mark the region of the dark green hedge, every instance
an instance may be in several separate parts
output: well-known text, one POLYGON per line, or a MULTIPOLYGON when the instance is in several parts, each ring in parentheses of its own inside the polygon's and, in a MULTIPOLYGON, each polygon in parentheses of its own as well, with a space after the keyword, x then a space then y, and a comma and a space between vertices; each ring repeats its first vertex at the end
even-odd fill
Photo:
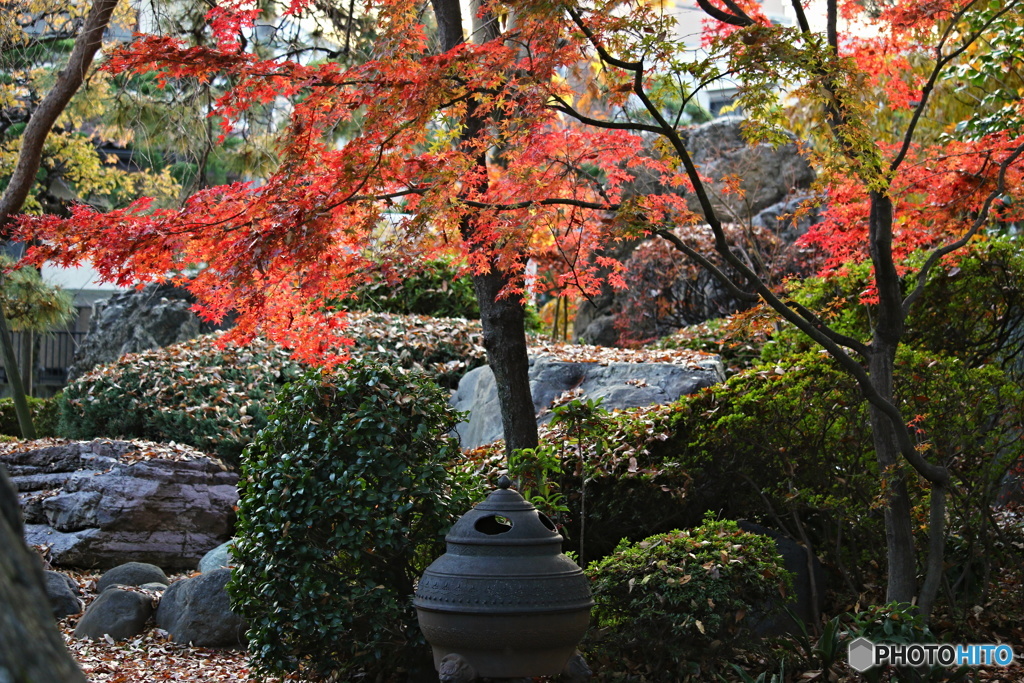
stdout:
POLYGON ((333 675, 340 680, 395 680, 414 669, 432 670, 429 651, 417 627, 411 600, 415 581, 430 562, 444 552, 444 533, 480 496, 470 476, 458 473, 454 466, 461 456, 457 443, 447 435, 461 417, 448 405, 446 393, 424 375, 397 368, 386 359, 356 359, 331 374, 312 372, 285 387, 267 425, 245 453, 242 470, 236 552, 239 563, 229 588, 234 604, 250 623, 250 654, 258 671, 269 674, 301 673, 316 678, 333 675))

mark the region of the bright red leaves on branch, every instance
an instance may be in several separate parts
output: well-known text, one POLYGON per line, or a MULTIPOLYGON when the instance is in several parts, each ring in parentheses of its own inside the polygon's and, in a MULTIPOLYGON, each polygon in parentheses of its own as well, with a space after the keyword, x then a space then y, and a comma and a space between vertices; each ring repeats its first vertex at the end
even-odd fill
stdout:
MULTIPOLYGON (((421 19, 422 3, 400 0, 372 2, 379 36, 371 60, 353 67, 262 57, 247 51, 240 37, 260 16, 255 2, 226 0, 208 14, 214 45, 194 48, 165 36, 145 36, 113 53, 104 68, 124 76, 150 74, 165 86, 180 78, 232 84, 209 113, 229 133, 244 112, 284 100, 290 104, 278 138, 279 167, 262 181, 202 189, 176 210, 152 210, 145 200, 103 215, 81 205, 68 220, 46 217, 22 221, 21 238, 39 241, 32 258, 69 263, 89 257, 104 276, 121 283, 198 275, 189 282, 206 317, 238 316, 237 341, 259 333, 293 346, 304 359, 324 358, 343 344, 344 293, 382 258, 409 259, 456 254, 478 273, 496 267, 515 275, 508 295, 522 291, 527 259, 560 267, 560 284, 595 292, 600 269, 616 266, 596 253, 612 239, 699 221, 682 194, 693 186, 677 159, 625 129, 623 107, 634 101, 635 83, 613 60, 645 64, 647 77, 684 70, 671 18, 652 3, 601 2, 577 8, 578 23, 562 5, 539 1, 487 6, 504 31, 497 39, 436 54, 421 19), (680 191, 636 195, 629 184, 639 170, 680 191), (468 111, 484 130, 465 130, 468 111), (608 55, 595 54, 594 44, 608 46, 608 55)), ((722 12, 737 8, 755 24, 746 42, 729 35, 740 26, 717 21, 709 25, 707 45, 713 51, 741 53, 737 63, 766 83, 802 72, 810 83, 842 73, 851 90, 866 83, 885 97, 877 106, 896 109, 911 107, 926 85, 913 66, 962 2, 896 2, 883 11, 876 35, 841 41, 841 57, 829 63, 827 46, 797 44, 794 33, 770 27, 754 2, 711 2, 722 12)), ((1006 136, 913 149, 896 174, 872 182, 893 195, 898 205, 897 255, 964 231, 1014 140, 1006 136)), ((830 212, 806 241, 828 250, 831 268, 864 256, 867 202, 863 177, 824 176, 830 212)), ((709 62, 698 60, 691 65, 696 81, 717 75, 709 62)), ((900 154, 900 142, 876 145, 880 160, 900 154)), ((288 12, 303 13, 305 2, 292 0, 288 12)), ((847 14, 864 10, 853 2, 843 4, 847 14)), ((733 75, 742 86, 747 74, 733 75)))

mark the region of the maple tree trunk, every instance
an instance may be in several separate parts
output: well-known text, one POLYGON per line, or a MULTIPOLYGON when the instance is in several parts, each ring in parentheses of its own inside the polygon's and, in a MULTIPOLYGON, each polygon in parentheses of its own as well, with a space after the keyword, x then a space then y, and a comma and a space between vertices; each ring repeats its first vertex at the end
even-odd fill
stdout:
POLYGON ((473 279, 480 307, 484 341, 489 363, 495 377, 507 453, 523 448, 537 448, 538 434, 529 378, 529 367, 525 328, 525 309, 519 296, 497 297, 508 280, 499 273, 493 271, 487 274, 474 276, 473 279))
MULTIPOLYGON (((895 355, 903 333, 905 316, 902 309, 902 286, 892 258, 892 230, 894 207, 888 194, 875 191, 870 194, 869 235, 869 249, 874 270, 879 300, 876 326, 873 332, 868 367, 871 385, 884 400, 894 404, 894 375, 895 355)), ((917 594, 915 545, 913 536, 911 503, 905 475, 900 465, 901 456, 890 418, 874 405, 868 405, 876 458, 883 480, 886 505, 884 511, 888 566, 887 601, 910 602, 917 594)))
MULTIPOLYGON (((889 418, 873 405, 869 404, 869 412, 875 453, 884 486, 885 505, 884 514, 887 554, 887 581, 886 602, 896 601, 909 604, 917 594, 916 565, 916 554, 913 534, 911 503, 905 474, 900 466, 900 455, 889 418)), ((877 391, 885 398, 892 400, 893 384, 892 378, 894 365, 892 352, 887 349, 882 351, 875 350, 869 362, 870 377, 877 391)))
MULTIPOLYGON (((529 367, 525 328, 525 308, 519 296, 498 297, 511 278, 492 264, 490 272, 473 275, 474 288, 481 312, 481 323, 488 362, 495 378, 507 454, 522 448, 536 448, 539 442, 537 426, 529 380, 529 367)), ((447 51, 464 43, 460 0, 432 0, 441 50, 447 51)), ((471 104, 465 113, 463 139, 469 141, 482 134, 489 121, 477 113, 477 108, 471 104)), ((462 223, 463 237, 472 239, 472 221, 467 218, 462 223)), ((487 164, 486 156, 480 153, 476 162, 483 167, 487 164)), ((497 26, 491 21, 488 30, 495 31, 497 26)))
MULTIPOLYGON (((929 546, 925 580, 920 593, 917 584, 916 550, 913 531, 912 505, 903 459, 910 461, 912 445, 905 445, 902 453, 898 441, 893 416, 885 414, 879 406, 868 403, 874 445, 886 502, 884 513, 887 548, 887 602, 911 603, 917 597, 919 607, 925 618, 929 617, 941 578, 945 528, 945 481, 948 476, 942 467, 919 463, 919 472, 928 478, 932 486, 931 511, 928 530, 929 546)), ((892 199, 887 193, 874 191, 870 193, 869 247, 879 299, 876 325, 873 331, 868 364, 870 383, 879 396, 891 405, 895 405, 894 372, 896 351, 903 337, 906 312, 904 308, 902 283, 895 266, 892 249, 894 210, 892 199)))
POLYGON ((16 493, 7 475, 6 468, 0 463, 0 546, 3 550, 0 554, 0 680, 12 683, 37 683, 45 681, 64 683, 86 682, 86 678, 64 646, 61 636, 56 628, 44 587, 40 561, 24 544, 22 521, 16 493))

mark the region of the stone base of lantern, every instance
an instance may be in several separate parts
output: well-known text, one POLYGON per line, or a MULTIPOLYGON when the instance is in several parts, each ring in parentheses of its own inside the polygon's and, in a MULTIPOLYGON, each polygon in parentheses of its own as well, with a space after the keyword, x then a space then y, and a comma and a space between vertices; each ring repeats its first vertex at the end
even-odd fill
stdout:
POLYGON ((426 640, 432 645, 435 668, 440 670, 442 659, 449 655, 459 655, 470 664, 479 678, 516 678, 559 675, 573 655, 589 624, 589 609, 570 612, 534 614, 466 614, 417 609, 419 623, 426 640))

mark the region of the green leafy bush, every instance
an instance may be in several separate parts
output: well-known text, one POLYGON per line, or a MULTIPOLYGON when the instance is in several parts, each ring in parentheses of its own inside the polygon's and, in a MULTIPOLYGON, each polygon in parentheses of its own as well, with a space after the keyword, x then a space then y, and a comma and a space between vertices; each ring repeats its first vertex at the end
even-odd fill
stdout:
MULTIPOLYGON (((57 398, 44 398, 26 397, 36 433, 37 438, 44 438, 57 436, 58 409, 59 409, 57 398)), ((21 431, 14 405, 13 398, 2 398, 0 402, 0 434, 21 437, 21 431)))
MULTIPOLYGON (((727 518, 759 520, 797 539, 805 536, 833 574, 832 586, 847 586, 854 597, 879 580, 878 538, 885 538, 880 508, 883 482, 874 456, 866 406, 853 380, 826 355, 809 351, 735 375, 725 383, 670 404, 610 413, 598 409, 587 420, 589 433, 579 438, 571 421, 560 421, 541 430, 545 481, 527 480, 531 491, 544 482, 568 511, 554 513, 568 533, 567 548, 578 550, 582 539, 587 559, 604 556, 624 537, 634 541, 656 533, 698 524, 705 511, 712 510, 727 518)), ((898 400, 905 414, 912 418, 919 448, 932 460, 949 465, 952 476, 947 533, 949 590, 943 594, 964 606, 993 580, 992 567, 1000 553, 1012 552, 986 520, 1003 473, 1021 456, 1024 446, 1017 438, 1024 408, 1024 391, 996 366, 970 368, 961 360, 903 348, 897 357, 897 376, 903 388, 898 400)), ((928 488, 913 475, 910 482, 921 525, 926 524, 928 488)), ((478 452, 477 461, 484 465, 490 456, 478 452)), ((922 556, 927 538, 919 534, 922 556)))
POLYGON ((208 335, 160 349, 125 355, 115 363, 95 368, 68 385, 59 399, 59 434, 67 438, 80 439, 118 437, 181 442, 216 454, 235 464, 243 448, 267 422, 265 405, 285 382, 301 373, 300 365, 289 359, 288 352, 268 342, 256 340, 244 347, 230 346, 218 349, 215 335, 208 335))
MULTIPOLYGON (((914 643, 935 643, 940 641, 929 628, 916 606, 905 603, 892 602, 874 606, 847 615, 850 621, 848 628, 850 640, 863 637, 874 643, 886 643, 908 645, 914 643)), ((970 667, 964 665, 951 672, 940 665, 915 667, 905 666, 896 667, 888 666, 872 667, 860 675, 869 683, 892 680, 905 681, 909 683, 925 683, 931 681, 944 681, 948 682, 968 680, 970 667)))
POLYGON ((635 544, 622 542, 613 554, 587 568, 596 603, 593 613, 593 625, 586 646, 602 670, 659 676, 658 680, 681 680, 722 659, 750 634, 751 613, 767 614, 791 588, 791 576, 786 572, 772 539, 739 530, 735 522, 714 520, 710 515, 699 528, 654 535, 635 544))
MULTIPOLYGON (((877 539, 884 538, 882 515, 884 480, 875 460, 866 406, 854 382, 829 356, 809 351, 731 378, 726 384, 687 401, 692 413, 665 444, 679 450, 665 456, 678 462, 693 479, 687 495, 732 518, 753 517, 778 526, 797 539, 806 535, 843 584, 858 592, 878 580, 877 539)), ((1024 406, 1024 393, 997 366, 971 368, 958 359, 930 354, 903 347, 897 357, 898 402, 905 415, 913 419, 918 448, 932 460, 949 466, 952 478, 947 540, 971 539, 970 547, 991 560, 995 547, 987 513, 1001 477, 1022 452, 1022 444, 1016 439, 1024 406)), ((921 525, 926 524, 929 488, 910 472, 909 482, 921 525)), ((955 579, 966 567, 951 563, 951 590, 944 594, 958 601, 969 598, 968 585, 955 579)), ((927 538, 918 534, 922 559, 927 538)), ((986 574, 977 568, 972 568, 975 578, 986 574)))
POLYGON ((353 301, 346 303, 351 309, 386 313, 423 315, 437 317, 479 319, 480 313, 471 278, 447 261, 436 260, 413 266, 406 264, 395 264, 375 272, 369 281, 356 289, 353 301))
MULTIPOLYGON (((59 435, 75 439, 118 437, 180 442, 217 454, 230 463, 237 463, 242 450, 266 423, 266 407, 283 384, 301 374, 303 368, 289 357, 288 351, 259 338, 244 347, 230 345, 219 349, 215 333, 161 349, 126 355, 114 363, 95 368, 68 385, 59 401, 59 435)), ((478 324, 456 319, 436 319, 419 316, 353 313, 350 317, 348 332, 356 341, 351 353, 356 356, 366 353, 386 354, 394 365, 423 370, 445 387, 452 387, 466 371, 486 362, 478 324)))
POLYGON ((456 441, 447 436, 458 420, 443 391, 425 377, 396 368, 386 359, 352 361, 333 375, 314 371, 285 387, 268 424, 245 453, 242 468, 236 553, 239 563, 229 588, 235 607, 250 621, 250 653, 257 670, 267 673, 301 672, 310 676, 363 675, 368 680, 386 680, 425 661, 429 668, 429 652, 418 630, 411 602, 415 579, 444 548, 443 537, 454 520, 468 509, 478 494, 467 475, 454 475, 452 466, 461 455, 456 441))

